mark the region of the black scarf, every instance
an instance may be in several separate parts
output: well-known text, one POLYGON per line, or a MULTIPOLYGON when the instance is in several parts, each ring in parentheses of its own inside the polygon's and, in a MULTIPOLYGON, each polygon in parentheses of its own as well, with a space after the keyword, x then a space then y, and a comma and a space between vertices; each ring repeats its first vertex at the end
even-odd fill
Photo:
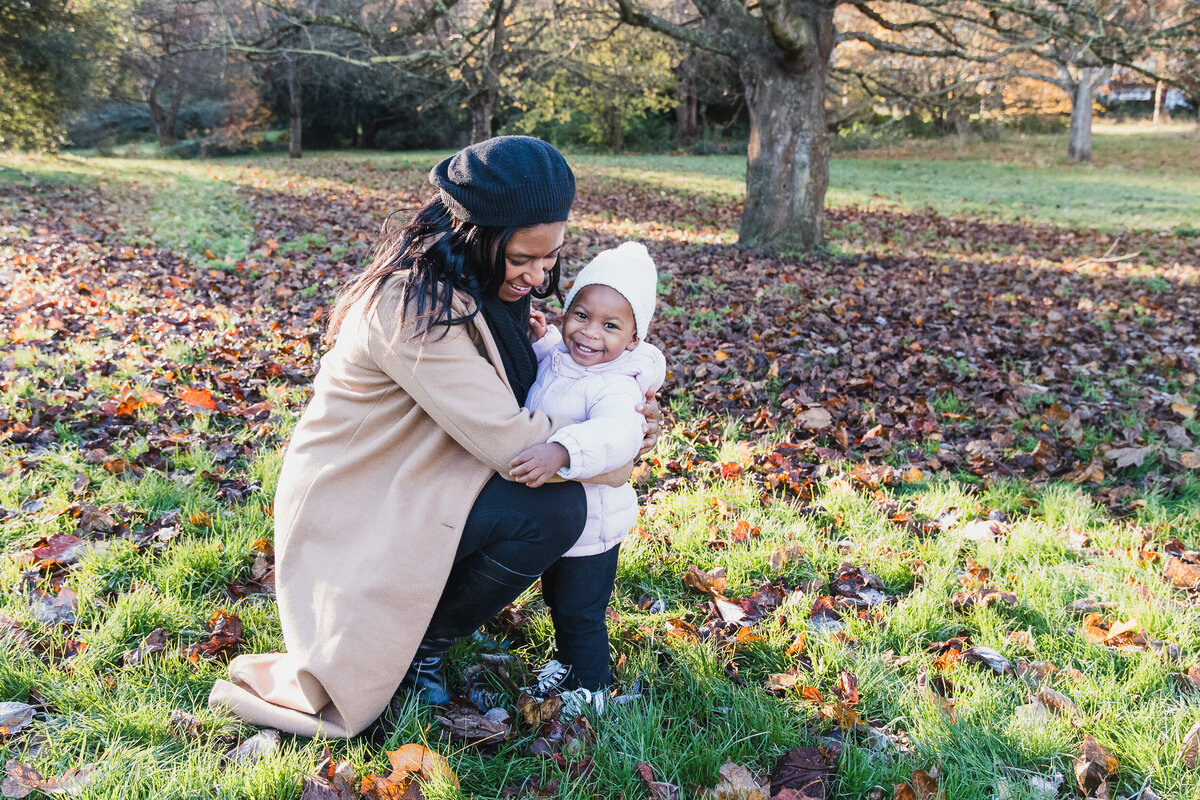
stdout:
POLYGON ((519 405, 524 405, 528 392, 536 379, 537 361, 528 335, 531 301, 529 295, 518 301, 506 302, 494 297, 486 300, 482 304, 482 312, 496 342, 507 378, 512 387, 519 405))

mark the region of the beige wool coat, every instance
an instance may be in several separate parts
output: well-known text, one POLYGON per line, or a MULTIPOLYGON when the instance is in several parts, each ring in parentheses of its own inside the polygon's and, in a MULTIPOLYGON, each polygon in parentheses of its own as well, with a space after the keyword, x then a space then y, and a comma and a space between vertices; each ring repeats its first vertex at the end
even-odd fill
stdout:
MULTIPOLYGON (((465 521, 478 493, 495 472, 507 476, 509 461, 527 446, 545 441, 555 429, 571 422, 520 409, 505 374, 497 346, 483 319, 452 327, 439 340, 437 331, 422 344, 401 312, 404 274, 390 278, 373 307, 362 298, 348 313, 334 347, 322 358, 311 401, 296 428, 285 457, 274 502, 277 598, 286 652, 240 656, 230 663, 229 680, 215 683, 209 706, 226 708, 251 723, 309 736, 352 737, 384 712, 410 662, 443 589, 465 521)), ((464 314, 471 302, 465 295, 455 299, 454 314, 464 314)), ((628 469, 606 477, 609 483, 628 479, 628 469)))

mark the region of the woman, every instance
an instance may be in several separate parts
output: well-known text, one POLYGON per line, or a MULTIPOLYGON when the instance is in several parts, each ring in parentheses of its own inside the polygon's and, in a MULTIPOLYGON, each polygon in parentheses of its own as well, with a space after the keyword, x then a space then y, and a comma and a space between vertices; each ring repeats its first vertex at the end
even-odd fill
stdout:
MULTIPOLYGON (((559 257, 575 186, 572 172, 555 148, 530 137, 500 137, 467 148, 437 165, 429 175, 438 192, 402 230, 381 240, 369 269, 348 286, 334 309, 312 400, 298 424, 284 460, 275 499, 277 593, 286 653, 242 656, 230 663, 230 681, 217 681, 209 700, 251 722, 304 735, 354 736, 381 715, 400 682, 436 702, 446 699, 440 658, 456 637, 467 635, 510 602, 575 542, 583 528, 587 509, 581 484, 563 481, 534 489, 511 481, 508 471, 512 457, 569 422, 520 408, 537 372, 527 333, 531 295, 543 297, 558 291, 559 257)), ((656 439, 658 411, 649 410, 647 447, 656 439)), ((615 486, 629 478, 627 469, 604 477, 615 486)))

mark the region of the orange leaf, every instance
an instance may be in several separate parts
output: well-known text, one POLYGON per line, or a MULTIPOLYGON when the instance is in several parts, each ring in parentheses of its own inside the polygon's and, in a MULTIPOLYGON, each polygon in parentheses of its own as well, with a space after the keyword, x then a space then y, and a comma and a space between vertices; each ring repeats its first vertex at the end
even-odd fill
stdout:
POLYGON ((368 775, 363 778, 359 791, 367 800, 402 800, 405 792, 406 787, 391 780, 377 775, 368 775))
POLYGON ((389 777, 393 781, 400 781, 413 773, 424 782, 437 777, 442 777, 456 788, 460 787, 458 780, 446 759, 439 754, 419 744, 409 743, 394 751, 388 751, 387 755, 394 771, 389 777))
POLYGON ((217 407, 210 391, 206 389, 203 390, 190 387, 186 387, 180 392, 180 397, 184 404, 191 406, 213 410, 217 407))

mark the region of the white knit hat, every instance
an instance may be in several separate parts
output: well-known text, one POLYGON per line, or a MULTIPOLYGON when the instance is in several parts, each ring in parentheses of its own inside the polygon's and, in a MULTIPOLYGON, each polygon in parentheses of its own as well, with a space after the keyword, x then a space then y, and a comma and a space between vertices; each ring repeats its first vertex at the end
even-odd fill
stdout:
POLYGON ((632 308, 639 341, 644 340, 655 308, 657 284, 656 267, 645 246, 639 242, 627 241, 616 248, 603 251, 597 255, 579 273, 566 297, 564 308, 569 309, 577 293, 586 286, 596 284, 611 287, 625 297, 632 308))

